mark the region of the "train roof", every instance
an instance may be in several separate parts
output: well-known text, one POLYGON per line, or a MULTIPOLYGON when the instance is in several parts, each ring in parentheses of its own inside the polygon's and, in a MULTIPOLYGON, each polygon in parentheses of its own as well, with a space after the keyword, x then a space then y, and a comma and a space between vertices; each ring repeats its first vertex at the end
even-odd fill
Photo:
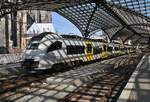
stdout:
MULTIPOLYGON (((85 37, 82 37, 77 35, 58 35, 59 36, 65 39, 70 39, 70 40, 80 40, 83 41, 83 40, 89 40, 89 41, 93 41, 93 42, 102 42, 102 43, 109 43, 106 40, 103 39, 91 39, 91 38, 85 38, 85 37)), ((52 33, 52 32, 44 32, 31 38, 31 41, 33 41, 33 40, 42 40, 43 38, 44 37, 48 35, 55 34, 55 33, 52 33)), ((56 34, 57 35, 57 34, 56 34)))
POLYGON ((62 38, 76 40, 84 40, 97 41, 105 43, 106 43, 108 42, 103 39, 95 39, 87 38, 76 35, 61 35, 62 38))
POLYGON ((72 39, 79 39, 80 40, 84 38, 77 35, 59 35, 63 38, 72 39))
POLYGON ((50 33, 42 33, 40 34, 35 36, 30 39, 32 40, 40 40, 48 34, 50 33))

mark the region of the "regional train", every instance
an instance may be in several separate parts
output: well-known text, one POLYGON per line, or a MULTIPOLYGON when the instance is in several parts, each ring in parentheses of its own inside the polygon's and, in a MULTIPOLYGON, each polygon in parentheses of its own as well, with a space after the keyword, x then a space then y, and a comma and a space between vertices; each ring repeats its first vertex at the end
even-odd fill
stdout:
POLYGON ((29 70, 40 70, 49 69, 53 68, 58 69, 62 66, 67 66, 77 64, 79 64, 83 62, 87 62, 105 58, 117 56, 122 55, 128 53, 128 49, 130 49, 130 47, 126 47, 120 44, 115 44, 111 43, 109 44, 105 42, 99 40, 78 38, 77 37, 73 38, 65 37, 67 36, 61 36, 53 33, 47 32, 45 32, 33 37, 32 37, 24 53, 22 63, 22 67, 29 70))

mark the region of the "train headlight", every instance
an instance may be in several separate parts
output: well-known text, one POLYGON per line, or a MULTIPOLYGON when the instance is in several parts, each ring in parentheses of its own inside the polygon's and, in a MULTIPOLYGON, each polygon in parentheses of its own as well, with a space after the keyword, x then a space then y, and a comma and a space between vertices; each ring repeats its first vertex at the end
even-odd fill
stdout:
POLYGON ((40 57, 35 57, 34 61, 39 61, 40 59, 40 57))

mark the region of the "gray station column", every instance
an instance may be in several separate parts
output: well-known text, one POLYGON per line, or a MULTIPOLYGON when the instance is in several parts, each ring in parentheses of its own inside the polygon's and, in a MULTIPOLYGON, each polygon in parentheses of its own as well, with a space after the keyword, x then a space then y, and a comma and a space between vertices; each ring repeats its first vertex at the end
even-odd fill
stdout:
POLYGON ((9 27, 8 15, 6 15, 5 18, 5 42, 6 48, 9 48, 9 29, 8 25, 9 27))
POLYGON ((17 47, 18 46, 17 39, 17 11, 15 11, 11 13, 11 30, 12 36, 11 34, 11 39, 13 42, 13 47, 17 47))

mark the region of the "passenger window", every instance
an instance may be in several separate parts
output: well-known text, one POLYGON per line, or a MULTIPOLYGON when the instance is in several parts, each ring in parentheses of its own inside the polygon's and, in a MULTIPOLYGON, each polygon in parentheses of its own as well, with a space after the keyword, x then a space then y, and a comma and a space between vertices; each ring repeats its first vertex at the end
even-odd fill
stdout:
POLYGON ((47 52, 48 52, 60 49, 62 48, 62 42, 58 41, 57 41, 53 43, 52 43, 50 47, 48 48, 47 52))
POLYGON ((67 47, 67 52, 68 56, 70 54, 83 54, 84 52, 85 47, 83 46, 77 46, 79 45, 75 46, 69 45, 67 47))
POLYGON ((101 48, 98 46, 97 46, 93 48, 93 53, 96 54, 100 54, 102 52, 102 48, 101 48))

